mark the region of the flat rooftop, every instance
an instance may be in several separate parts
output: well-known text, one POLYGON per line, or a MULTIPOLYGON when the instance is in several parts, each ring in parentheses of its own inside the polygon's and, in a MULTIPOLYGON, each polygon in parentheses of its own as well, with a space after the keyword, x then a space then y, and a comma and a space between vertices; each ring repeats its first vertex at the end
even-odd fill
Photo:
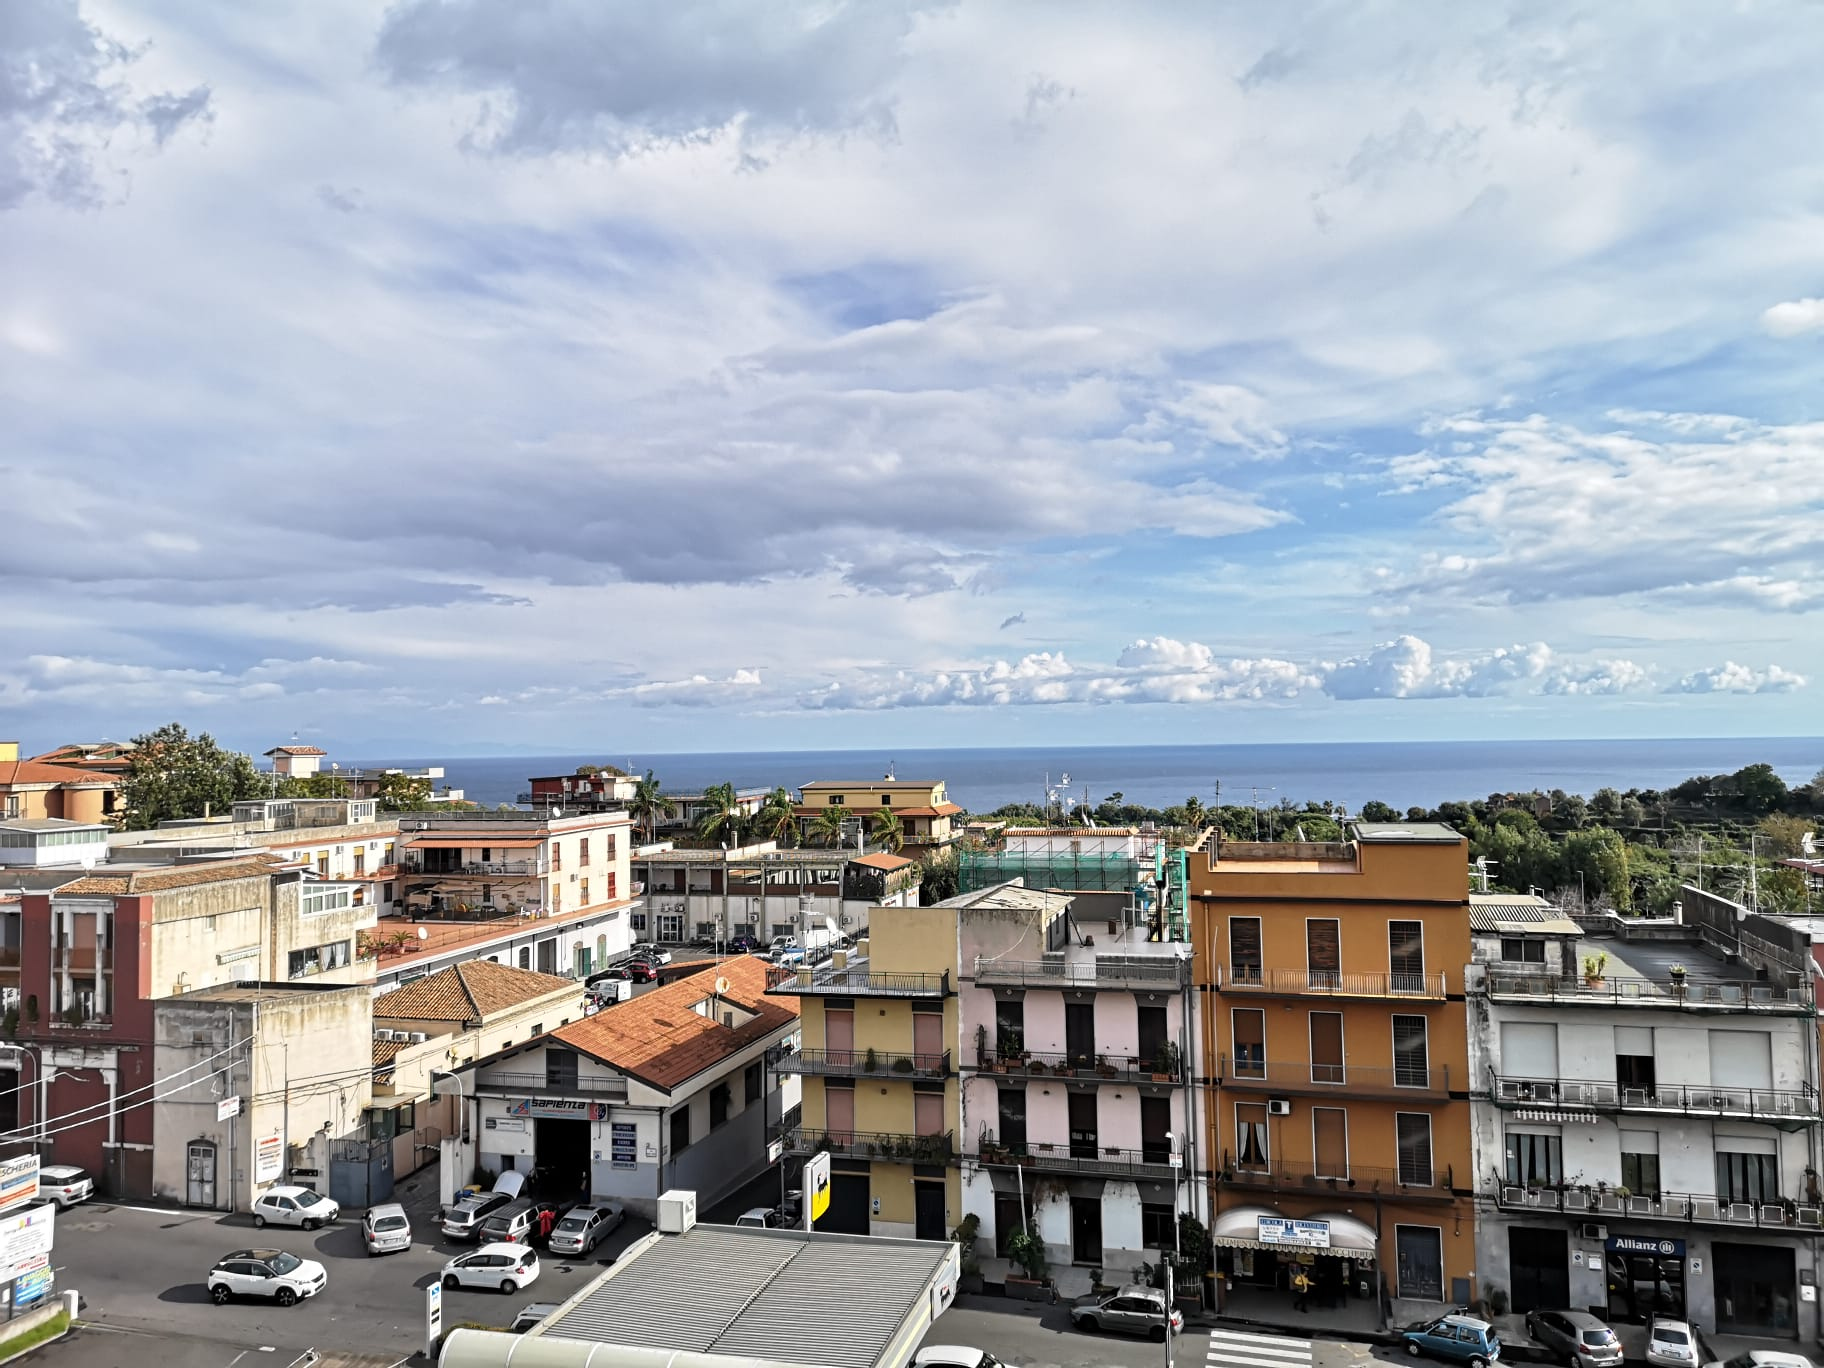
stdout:
POLYGON ((386 977, 399 968, 409 968, 457 949, 468 948, 479 951, 496 942, 549 929, 554 929, 610 914, 638 905, 642 899, 636 898, 601 904, 559 915, 530 918, 513 914, 481 922, 414 921, 408 916, 381 916, 373 934, 380 936, 403 930, 412 934, 416 948, 404 954, 384 954, 377 964, 377 973, 386 977))
POLYGON ((866 1368, 908 1361, 932 1313, 932 1284, 956 1276, 956 1248, 952 1243, 697 1224, 683 1234, 649 1236, 526 1336, 729 1356, 746 1361, 866 1368))
POLYGON ((1465 839, 1456 830, 1446 824, 1425 822, 1381 823, 1356 822, 1350 825, 1357 839, 1369 843, 1432 844, 1460 844, 1465 839))

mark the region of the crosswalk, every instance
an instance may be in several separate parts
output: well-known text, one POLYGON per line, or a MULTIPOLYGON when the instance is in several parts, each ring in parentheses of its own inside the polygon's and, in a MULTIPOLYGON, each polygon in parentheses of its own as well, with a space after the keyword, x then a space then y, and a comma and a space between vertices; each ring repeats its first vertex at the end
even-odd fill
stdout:
POLYGON ((1311 1368, 1313 1361, 1313 1346, 1310 1340, 1283 1336, 1215 1329, 1211 1331, 1206 1368, 1311 1368))

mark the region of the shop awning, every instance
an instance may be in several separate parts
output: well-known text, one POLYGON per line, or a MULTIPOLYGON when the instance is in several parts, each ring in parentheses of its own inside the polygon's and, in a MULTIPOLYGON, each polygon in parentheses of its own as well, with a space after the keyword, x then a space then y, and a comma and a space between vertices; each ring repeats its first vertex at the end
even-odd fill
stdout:
POLYGON ((1259 1237, 1259 1218, 1279 1219, 1285 1214, 1263 1206, 1246 1206, 1227 1209, 1218 1215, 1211 1236, 1212 1244, 1221 1247, 1257 1249, 1285 1253, 1305 1252, 1367 1262, 1376 1258, 1376 1243, 1373 1229, 1360 1219, 1346 1213, 1319 1213, 1298 1219, 1329 1224, 1330 1247, 1322 1248, 1264 1242, 1259 1237))

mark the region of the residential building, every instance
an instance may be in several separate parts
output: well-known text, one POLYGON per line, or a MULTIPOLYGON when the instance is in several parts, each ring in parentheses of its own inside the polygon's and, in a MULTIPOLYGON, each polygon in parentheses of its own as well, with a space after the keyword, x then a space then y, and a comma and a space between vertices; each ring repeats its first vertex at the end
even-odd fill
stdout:
POLYGON ((992 836, 969 840, 957 853, 958 888, 965 892, 989 888, 1014 879, 1029 887, 1132 894, 1154 941, 1188 942, 1189 936, 1185 890, 1188 852, 1171 848, 1158 831, 1147 828, 1075 826, 1026 828, 1007 826, 992 836))
POLYGON ((197 1207, 244 1212, 265 1187, 294 1182, 325 1193, 347 1206, 363 1206, 388 1199, 392 1192, 392 1155, 369 1134, 371 991, 364 986, 246 982, 197 989, 152 1001, 151 1088, 121 1112, 133 1133, 149 1128, 150 1145, 135 1145, 135 1158, 150 1168, 150 1188, 130 1194, 197 1207))
POLYGON ((804 1030, 800 1054, 779 1060, 777 1068, 804 1076, 802 1119, 782 1135, 785 1154, 807 1156, 826 1150, 832 1155, 831 1205, 817 1228, 840 1232, 942 1239, 963 1214, 957 1137, 962 1125, 956 1067, 959 1055, 958 979, 959 957, 958 917, 954 907, 906 907, 881 912, 852 952, 838 949, 828 964, 783 977, 768 996, 798 1000, 804 1030))
POLYGON ((494 813, 407 814, 401 817, 406 910, 410 916, 470 912, 551 917, 615 904, 629 898, 630 819, 622 809, 571 816, 494 813))
MULTIPOLYGON (((662 795, 669 808, 654 819, 652 835, 658 838, 688 839, 694 836, 703 820, 714 807, 704 792, 675 792, 662 795)), ((773 791, 767 787, 747 787, 735 789, 735 809, 744 823, 758 814, 773 791)))
POLYGON ((1820 1121, 1815 973, 1805 933, 1710 894, 1686 887, 1676 922, 1612 918, 1594 935, 1530 896, 1472 894, 1476 961, 1469 976, 1477 1184, 1484 1202, 1477 1261, 1482 1291, 1505 1288, 1515 1308, 1586 1306, 1614 1323, 1643 1323, 1654 1313, 1692 1321, 1715 1333, 1812 1337, 1818 1322, 1804 1303, 1819 1274, 1815 1243, 1824 1226, 1824 1198, 1818 1184, 1820 1121))
POLYGON ((617 811, 624 809, 634 797, 639 783, 638 778, 612 766, 604 766, 592 771, 529 778, 529 791, 519 795, 519 802, 540 811, 557 808, 570 813, 617 811))
POLYGON ((44 817, 0 820, 0 865, 11 869, 88 868, 106 860, 109 854, 109 825, 104 822, 83 823, 61 818, 44 817))
POLYGON ((862 821, 865 833, 877 812, 887 809, 899 816, 904 846, 916 850, 947 847, 960 837, 952 828, 952 818, 964 810, 948 800, 944 780, 898 780, 890 775, 882 780, 816 781, 802 785, 797 813, 804 830, 811 831, 818 815, 830 808, 841 808, 862 821))
POLYGON ((711 942, 745 934, 763 942, 804 935, 810 929, 851 936, 864 934, 875 908, 917 905, 922 868, 917 861, 885 852, 861 856, 839 849, 779 849, 774 842, 758 842, 732 850, 674 849, 668 844, 642 847, 633 861, 644 888, 646 907, 635 916, 635 937, 664 943, 711 942))
POLYGON ((1156 851, 1164 842, 1163 834, 1155 828, 1080 826, 1024 827, 1003 825, 997 837, 1006 851, 1047 857, 1062 856, 1098 857, 1113 856, 1136 862, 1152 862, 1156 851))
POLYGON ((130 770, 136 746, 131 742, 102 741, 93 743, 70 743, 30 758, 37 762, 79 768, 124 779, 130 770))
POLYGON ((1470 943, 1466 841, 1442 825, 1356 823, 1341 842, 1238 842, 1211 832, 1189 861, 1189 888, 1209 1092, 1206 1151, 1213 1174, 1211 1233, 1230 1310, 1275 1317, 1290 1305, 1289 1278, 1294 1264, 1306 1265, 1319 1303, 1365 1302, 1395 1321, 1474 1300, 1488 1289, 1476 1285, 1475 1217, 1464 990, 1470 943))
POLYGON ((1009 1237, 1024 1229, 1039 1234, 1052 1267, 1112 1268, 1111 1281, 1177 1247, 1178 1214, 1205 1209, 1195 1181, 1197 1143, 1192 1136, 1193 1027, 1189 944, 1154 941, 1129 895, 1032 889, 1014 882, 947 900, 959 923, 961 970, 958 1005, 961 1027, 963 1209, 980 1219, 980 1237, 1005 1258, 1009 1237))
POLYGON ((318 773, 328 753, 324 749, 311 745, 293 744, 272 748, 262 754, 272 762, 272 772, 282 778, 298 779, 307 778, 318 773))
POLYGON ((120 811, 120 778, 117 774, 39 759, 21 760, 17 741, 0 741, 0 820, 14 821, 53 818, 88 824, 113 820, 120 811))
MULTIPOLYGON (((399 776, 425 782, 430 788, 423 801, 430 804, 460 802, 464 799, 463 790, 435 786, 446 775, 442 766, 348 768, 332 763, 329 767, 331 775, 342 784, 342 797, 358 800, 373 800, 380 797, 380 791, 388 779, 399 776)), ((272 772, 276 778, 307 778, 321 773, 328 752, 315 746, 294 744, 272 748, 263 754, 272 761, 272 772)))
POLYGON ((796 1102, 796 1078, 768 1075, 768 1056, 788 1051, 800 1028, 792 1002, 765 996, 770 966, 743 955, 567 1025, 551 1022, 543 1034, 457 1069, 471 1080, 468 1094, 477 1111, 470 1146, 446 1148, 445 1191, 466 1180, 476 1162, 490 1171, 539 1169, 551 1190, 618 1201, 651 1218, 662 1193, 677 1187, 691 1188, 709 1205, 767 1168, 769 1131, 796 1102))

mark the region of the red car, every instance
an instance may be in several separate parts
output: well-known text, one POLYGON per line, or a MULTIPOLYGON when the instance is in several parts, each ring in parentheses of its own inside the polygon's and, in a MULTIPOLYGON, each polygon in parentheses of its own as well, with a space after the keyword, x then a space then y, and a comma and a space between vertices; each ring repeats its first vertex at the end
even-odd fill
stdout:
POLYGON ((657 967, 645 961, 636 960, 630 962, 625 966, 628 976, 635 982, 647 983, 656 981, 658 977, 657 967))

